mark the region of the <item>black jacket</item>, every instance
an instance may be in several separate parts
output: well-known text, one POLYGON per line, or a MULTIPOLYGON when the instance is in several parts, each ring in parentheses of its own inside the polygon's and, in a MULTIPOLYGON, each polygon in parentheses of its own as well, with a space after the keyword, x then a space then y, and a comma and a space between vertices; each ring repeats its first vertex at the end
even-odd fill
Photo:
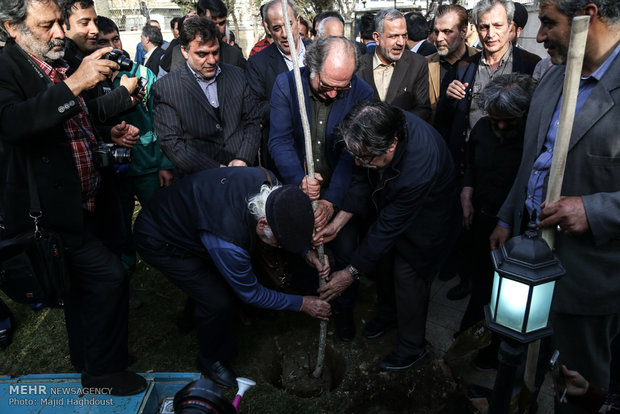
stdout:
MULTIPOLYGON (((257 168, 230 167, 204 170, 178 180, 171 186, 160 190, 141 211, 135 223, 134 231, 181 248, 191 251, 199 255, 207 255, 199 234, 205 231, 251 252, 258 241, 256 230, 257 221, 248 210, 247 203, 250 197, 259 193, 261 186, 268 183, 265 173, 257 168)), ((277 182, 272 173, 272 182, 277 182)))
POLYGON ((441 259, 447 255, 459 232, 461 215, 451 156, 441 137, 431 126, 414 115, 404 111, 408 128, 408 138, 398 142, 393 159, 384 169, 381 175, 376 171, 358 168, 343 210, 367 216, 371 213, 376 215, 376 219, 370 227, 366 236, 350 260, 352 265, 363 272, 369 272, 392 247, 410 263, 413 268, 424 278, 431 279, 441 264, 441 259))
POLYGON ((152 53, 145 65, 148 68, 157 76, 159 71, 160 63, 161 60, 163 55, 165 54, 165 50, 160 47, 157 47, 152 53))
POLYGON ((0 207, 6 226, 6 235, 10 236, 33 228, 33 223, 29 216, 29 201, 26 168, 26 157, 30 157, 34 176, 37 186, 43 215, 40 222, 42 226, 59 232, 69 247, 80 244, 83 224, 81 192, 81 184, 73 159, 71 146, 62 124, 80 112, 80 107, 71 90, 63 83, 53 84, 14 42, 8 42, 0 58, 0 64, 3 69, 0 73, 0 207))

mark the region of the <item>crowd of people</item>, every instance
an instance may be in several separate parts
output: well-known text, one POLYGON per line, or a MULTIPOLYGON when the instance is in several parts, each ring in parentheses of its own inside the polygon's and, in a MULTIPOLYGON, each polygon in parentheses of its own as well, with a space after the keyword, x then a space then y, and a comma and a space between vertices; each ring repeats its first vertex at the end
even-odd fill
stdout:
MULTIPOLYGON (((136 263, 136 252, 188 295, 185 316, 197 330, 199 370, 221 386, 235 386, 234 310, 239 302, 268 309, 299 311, 322 320, 335 319, 337 338, 347 344, 357 335, 353 314, 360 276, 374 278, 377 296, 376 317, 363 328, 365 338, 374 338, 397 326, 397 342, 378 365, 381 370, 402 371, 422 363, 427 357, 425 329, 432 278, 459 274, 461 282, 451 295, 456 298, 472 294, 458 332, 463 332, 484 318, 483 308, 490 300, 493 269, 489 253, 523 231, 531 218, 556 231, 556 251, 568 274, 557 284, 551 316, 553 346, 561 351, 562 362, 604 388, 612 380, 613 346, 620 334, 620 280, 613 272, 620 263, 620 147, 616 139, 620 77, 620 5, 614 0, 540 0, 538 41, 546 47, 550 58, 542 60, 516 43, 528 19, 523 5, 507 0, 480 0, 470 12, 458 5, 439 5, 429 23, 422 14, 390 8, 360 17, 359 43, 345 38, 345 20, 337 12, 323 12, 307 23, 289 0, 286 17, 280 0, 273 0, 260 7, 265 37, 257 42, 246 61, 227 24, 228 10, 221 0, 198 0, 196 11, 170 22, 175 39, 164 43, 159 23, 150 20, 142 30, 134 65, 125 51, 115 22, 96 13, 93 0, 5 0, 0 7, 0 37, 6 42, 0 56, 0 213, 4 238, 30 229, 28 174, 34 176, 43 214, 39 225, 61 233, 73 286, 64 304, 71 360, 85 387, 110 387, 115 395, 131 395, 145 390, 145 378, 127 370, 128 272, 136 263), (575 118, 560 201, 546 205, 544 199, 562 101, 562 90, 572 17, 591 16, 575 118), (261 285, 251 265, 260 243, 283 248, 295 291, 287 294, 261 285), (108 149, 131 148, 132 160, 103 165, 93 152, 104 141, 108 149), (301 67, 301 92, 292 71, 294 57, 301 67), (313 167, 308 166, 305 137, 309 132, 313 167), (328 254, 321 263, 315 249, 323 244, 328 254), (142 209, 132 226, 135 199, 142 209), (308 116, 309 131, 304 130, 301 110, 308 116), (290 22, 292 37, 285 31, 285 17, 290 22)), ((8 307, 0 306, 0 346, 8 345, 12 321, 8 307)), ((497 365, 497 341, 475 357, 480 366, 497 365)), ((564 404, 567 413, 580 408, 564 404)))

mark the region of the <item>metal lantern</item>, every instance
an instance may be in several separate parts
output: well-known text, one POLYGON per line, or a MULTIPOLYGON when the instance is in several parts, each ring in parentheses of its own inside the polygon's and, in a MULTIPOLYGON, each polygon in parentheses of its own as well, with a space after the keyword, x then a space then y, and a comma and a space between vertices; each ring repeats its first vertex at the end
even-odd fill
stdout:
POLYGON ((564 269, 545 241, 540 237, 534 222, 531 221, 525 234, 512 238, 499 249, 491 252, 495 270, 491 299, 491 303, 485 307, 485 315, 489 329, 522 343, 528 343, 552 334, 552 329, 547 324, 556 281, 565 274, 564 269))

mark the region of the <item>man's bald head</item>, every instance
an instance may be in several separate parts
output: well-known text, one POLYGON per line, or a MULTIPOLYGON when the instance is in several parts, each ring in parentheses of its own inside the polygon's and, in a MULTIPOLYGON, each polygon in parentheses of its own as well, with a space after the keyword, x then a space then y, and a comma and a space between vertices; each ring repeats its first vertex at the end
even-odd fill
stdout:
POLYGON ((317 37, 322 38, 331 36, 342 37, 344 36, 344 26, 339 18, 333 17, 327 17, 320 22, 317 29, 317 37))

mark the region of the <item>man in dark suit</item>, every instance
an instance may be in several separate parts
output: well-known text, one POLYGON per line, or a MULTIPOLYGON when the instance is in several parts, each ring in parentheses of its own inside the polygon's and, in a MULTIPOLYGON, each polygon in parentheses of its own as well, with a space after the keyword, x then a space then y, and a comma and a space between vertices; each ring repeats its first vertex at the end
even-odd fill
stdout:
MULTIPOLYGON (((345 150, 337 135, 337 127, 356 103, 372 99, 372 89, 355 75, 357 49, 354 43, 342 37, 316 38, 306 51, 306 66, 301 71, 302 84, 311 131, 314 163, 317 179, 307 177, 304 137, 293 71, 279 75, 274 86, 271 102, 269 148, 277 169, 284 183, 299 186, 314 200, 319 200, 315 215, 315 227, 322 228, 330 221, 336 208, 340 208, 350 185, 353 163, 351 157, 345 150)), ((355 333, 352 312, 356 296, 356 286, 341 296, 335 306, 337 334, 343 343, 352 341, 355 333)), ((330 244, 336 264, 344 266, 357 241, 357 226, 352 223, 330 244)))
POLYGON ((234 66, 219 62, 219 42, 215 23, 202 16, 185 20, 181 30, 181 51, 188 62, 153 84, 155 120, 154 130, 164 153, 182 175, 188 174, 205 169, 226 166, 246 166, 255 164, 260 137, 258 114, 249 97, 249 90, 242 70, 234 66))
POLYGON ((376 218, 358 247, 345 265, 337 266, 329 283, 319 290, 322 299, 329 301, 334 299, 362 273, 368 274, 386 258, 391 258, 392 273, 395 283, 398 330, 398 339, 393 351, 379 363, 379 369, 391 371, 404 370, 422 362, 427 356, 425 335, 426 319, 432 279, 457 235, 460 218, 457 193, 451 157, 440 135, 428 124, 417 117, 400 109, 380 102, 357 105, 347 117, 340 128, 347 151, 353 155, 356 165, 369 169, 357 175, 342 208, 331 223, 314 237, 316 242, 327 241, 339 234, 354 214, 370 215, 376 218))
POLYGON ((400 107, 418 116, 424 120, 428 120, 431 114, 428 87, 428 67, 425 59, 421 56, 406 50, 407 32, 407 26, 402 13, 395 9, 387 9, 378 13, 375 17, 375 31, 373 35, 377 45, 374 54, 366 54, 360 58, 360 67, 357 73, 360 77, 373 87, 375 99, 400 107))
POLYGON ((432 42, 427 39, 429 35, 429 24, 421 13, 417 12, 410 12, 405 15, 408 36, 407 43, 407 48, 413 52, 424 56, 428 56, 437 52, 437 50, 432 42))
POLYGON ((163 37, 159 28, 149 25, 143 26, 141 37, 141 43, 144 51, 146 51, 144 66, 148 68, 157 76, 159 71, 160 61, 165 52, 162 48, 163 41, 163 37))
MULTIPOLYGON (((246 73, 247 81, 251 91, 253 100, 260 113, 262 135, 260 151, 260 161, 262 166, 270 169, 274 169, 273 161, 269 155, 267 144, 269 133, 269 124, 270 102, 273 86, 278 75, 292 69, 291 51, 284 25, 284 19, 280 0, 273 0, 264 5, 265 23, 267 29, 272 37, 273 41, 270 45, 254 55, 248 61, 246 73)), ((298 64, 303 67, 306 46, 299 34, 299 17, 293 3, 288 1, 288 17, 290 21, 296 49, 298 64)))
POLYGON ((611 343, 620 337, 620 281, 617 270, 620 266, 620 151, 618 144, 618 121, 620 114, 620 34, 617 29, 620 13, 616 0, 590 2, 585 0, 541 1, 539 16, 542 23, 536 41, 544 42, 554 64, 542 79, 534 95, 527 120, 523 157, 516 181, 498 215, 500 223, 491 237, 492 248, 498 248, 511 236, 521 232, 523 222, 530 218, 523 216, 525 206, 528 215, 537 213, 540 227, 555 228, 555 249, 567 274, 557 282, 550 319, 554 332, 551 342, 559 350, 563 365, 574 367, 593 383, 607 385, 610 381, 611 343), (577 107, 566 162, 560 201, 547 205, 540 205, 544 200, 562 100, 562 89, 565 73, 571 21, 576 14, 590 16, 588 35, 577 100, 577 107))
MULTIPOLYGON (((93 164, 91 153, 97 141, 81 92, 94 87, 111 72, 119 69, 118 64, 100 57, 113 49, 105 48, 84 57, 72 75, 67 76, 68 65, 62 58, 65 52, 61 10, 55 1, 44 2, 19 0, 11 0, 2 3, 3 16, 0 22, 0 38, 7 42, 0 59, 0 145, 0 164, 2 180, 0 184, 0 207, 4 221, 6 238, 32 229, 34 224, 28 214, 30 206, 29 187, 26 171, 31 171, 39 196, 42 215, 37 223, 44 228, 58 232, 62 238, 71 279, 71 293, 63 299, 71 362, 81 374, 83 387, 110 387, 111 394, 126 395, 141 393, 146 387, 146 381, 136 374, 127 371, 128 290, 127 275, 118 257, 104 246, 93 230, 96 220, 95 211, 101 208, 96 197, 101 181, 100 171, 93 164), (19 11, 8 15, 7 10, 19 11)), ((116 126, 111 129, 112 137, 122 142, 128 131, 116 126)))

